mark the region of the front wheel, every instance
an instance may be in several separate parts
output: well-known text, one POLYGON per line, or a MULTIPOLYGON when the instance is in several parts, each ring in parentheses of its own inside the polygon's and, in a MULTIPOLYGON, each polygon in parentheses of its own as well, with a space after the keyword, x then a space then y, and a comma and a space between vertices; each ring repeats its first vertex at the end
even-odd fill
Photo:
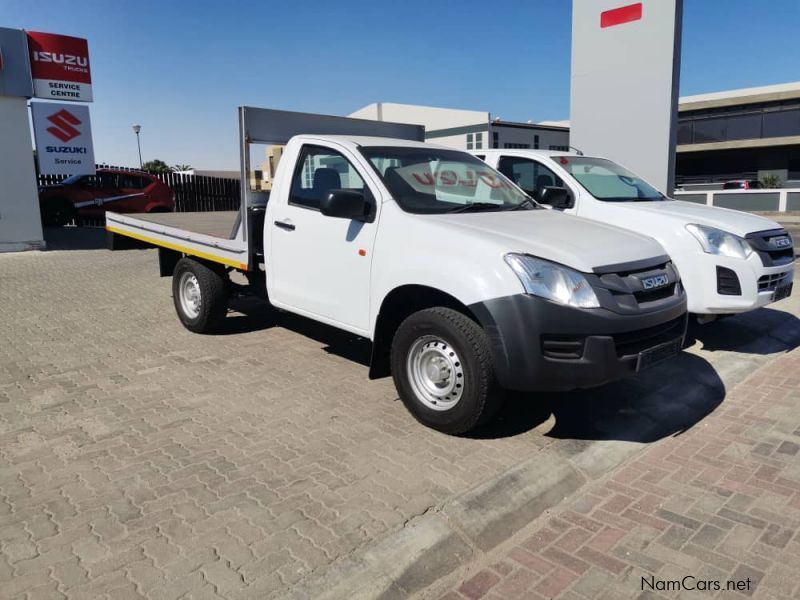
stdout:
POLYGON ((449 434, 462 434, 489 420, 496 413, 501 401, 501 391, 496 381, 486 335, 480 326, 462 313, 443 307, 435 307, 414 313, 402 322, 394 336, 391 351, 391 362, 393 378, 401 400, 416 419, 427 426, 449 434))
POLYGON ((173 275, 173 298, 177 314, 185 327, 194 333, 210 333, 219 329, 227 313, 229 290, 227 274, 220 269, 215 269, 195 259, 184 257, 177 262, 173 275))

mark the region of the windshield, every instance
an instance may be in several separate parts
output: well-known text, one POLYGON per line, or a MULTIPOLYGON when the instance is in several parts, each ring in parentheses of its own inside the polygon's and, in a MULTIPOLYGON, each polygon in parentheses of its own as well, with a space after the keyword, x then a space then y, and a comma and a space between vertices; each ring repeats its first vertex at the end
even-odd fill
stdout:
POLYGON ((606 201, 655 201, 668 200, 665 196, 645 181, 626 169, 607 159, 589 157, 560 155, 551 157, 560 165, 592 195, 599 200, 606 201))
POLYGON ((461 151, 419 147, 362 147, 361 151, 376 170, 394 199, 407 212, 425 214, 440 214, 450 212, 472 212, 538 208, 538 205, 505 177, 478 159, 461 151))

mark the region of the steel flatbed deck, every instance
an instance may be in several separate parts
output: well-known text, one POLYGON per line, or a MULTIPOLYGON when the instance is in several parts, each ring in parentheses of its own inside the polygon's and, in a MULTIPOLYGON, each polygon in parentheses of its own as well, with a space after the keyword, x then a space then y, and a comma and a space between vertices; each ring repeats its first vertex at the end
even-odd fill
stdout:
POLYGON ((250 261, 247 242, 243 239, 240 224, 240 213, 236 211, 219 211, 214 212, 157 213, 143 214, 122 214, 111 212, 106 212, 106 229, 111 233, 131 238, 150 245, 175 251, 244 270, 249 268, 250 261))

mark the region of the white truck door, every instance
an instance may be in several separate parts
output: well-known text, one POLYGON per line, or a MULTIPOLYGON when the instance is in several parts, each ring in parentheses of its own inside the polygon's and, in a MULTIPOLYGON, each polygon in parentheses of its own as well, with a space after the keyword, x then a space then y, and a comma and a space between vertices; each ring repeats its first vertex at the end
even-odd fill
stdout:
POLYGON ((370 222, 324 216, 320 211, 320 202, 331 190, 344 189, 364 192, 369 199, 373 194, 352 161, 341 151, 326 147, 306 144, 301 149, 289 183, 288 198, 277 201, 266 225, 269 229, 270 256, 268 269, 272 270, 270 300, 275 305, 357 333, 367 334, 369 325, 370 269, 377 228, 377 212, 381 209, 375 201, 374 219, 370 222))
POLYGON ((558 207, 558 209, 568 213, 575 213, 577 194, 549 167, 538 160, 520 156, 508 155, 499 155, 496 167, 500 172, 513 181, 528 194, 540 203, 548 204, 547 196, 544 192, 545 188, 564 188, 568 191, 570 202, 567 207, 558 207))

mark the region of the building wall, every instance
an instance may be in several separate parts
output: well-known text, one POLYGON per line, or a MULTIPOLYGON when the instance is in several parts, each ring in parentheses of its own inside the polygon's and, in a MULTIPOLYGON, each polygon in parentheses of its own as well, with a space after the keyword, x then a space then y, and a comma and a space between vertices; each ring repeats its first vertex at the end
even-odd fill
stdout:
POLYGON ((44 247, 43 235, 40 216, 32 143, 29 125, 27 102, 25 98, 0 96, 0 186, 0 251, 14 251, 40 248, 44 247))
POLYGON ((349 117, 413 124, 424 125, 428 132, 479 125, 487 126, 489 119, 489 113, 485 111, 480 111, 444 108, 381 102, 371 104, 350 114, 349 117))

